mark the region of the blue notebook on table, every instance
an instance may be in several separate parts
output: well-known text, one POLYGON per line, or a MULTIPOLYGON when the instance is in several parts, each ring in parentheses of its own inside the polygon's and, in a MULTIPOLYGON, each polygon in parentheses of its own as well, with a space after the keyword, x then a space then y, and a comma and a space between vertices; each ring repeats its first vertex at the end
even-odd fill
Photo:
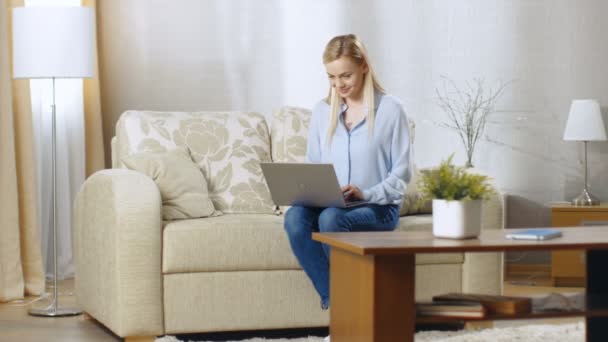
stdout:
POLYGON ((522 230, 511 233, 506 234, 506 238, 510 239, 521 240, 547 240, 559 237, 563 236, 562 235, 561 231, 554 229, 525 229, 527 230, 522 230))

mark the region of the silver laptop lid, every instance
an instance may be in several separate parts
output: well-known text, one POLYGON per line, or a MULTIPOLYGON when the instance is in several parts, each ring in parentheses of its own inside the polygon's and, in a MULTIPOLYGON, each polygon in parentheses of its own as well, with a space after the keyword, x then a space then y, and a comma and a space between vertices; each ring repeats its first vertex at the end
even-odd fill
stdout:
POLYGON ((344 199, 337 177, 332 164, 288 163, 260 163, 265 178, 273 200, 276 205, 297 205, 313 207, 335 207, 344 208, 349 206, 344 199))

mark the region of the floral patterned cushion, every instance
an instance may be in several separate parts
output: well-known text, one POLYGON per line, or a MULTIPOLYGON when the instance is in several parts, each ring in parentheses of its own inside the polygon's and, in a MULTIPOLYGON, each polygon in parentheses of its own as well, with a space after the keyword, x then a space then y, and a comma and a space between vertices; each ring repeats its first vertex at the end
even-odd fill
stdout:
POLYGON ((208 182, 210 197, 215 208, 225 213, 274 213, 274 206, 258 163, 270 161, 270 139, 268 127, 263 116, 257 113, 229 112, 172 112, 128 111, 122 114, 117 124, 116 133, 118 145, 118 158, 138 152, 159 152, 169 150, 179 146, 187 146, 190 150, 192 158, 199 166, 208 182))
MULTIPOLYGON (((308 130, 312 113, 309 109, 285 106, 275 112, 272 119, 271 134, 272 158, 273 162, 287 162, 304 163, 306 159, 307 140, 308 130)), ((277 209, 278 214, 283 214, 288 210, 290 206, 278 206, 277 209)))
POLYGON ((311 111, 308 109, 293 107, 283 107, 275 112, 272 119, 271 135, 272 153, 272 160, 275 162, 294 162, 301 163, 305 162, 308 129, 311 117, 311 111))

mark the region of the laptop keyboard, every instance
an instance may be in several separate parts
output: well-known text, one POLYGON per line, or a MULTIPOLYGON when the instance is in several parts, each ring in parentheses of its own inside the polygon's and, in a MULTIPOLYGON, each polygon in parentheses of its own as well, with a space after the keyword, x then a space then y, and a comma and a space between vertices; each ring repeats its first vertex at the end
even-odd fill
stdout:
POLYGON ((346 201, 346 207, 349 207, 361 205, 367 203, 367 201, 361 200, 356 200, 352 201, 346 201))

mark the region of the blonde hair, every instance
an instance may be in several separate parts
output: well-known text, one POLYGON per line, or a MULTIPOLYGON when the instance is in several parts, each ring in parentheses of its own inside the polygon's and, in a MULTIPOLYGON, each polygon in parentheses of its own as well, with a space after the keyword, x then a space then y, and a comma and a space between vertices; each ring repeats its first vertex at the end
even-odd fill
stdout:
MULTIPOLYGON (((327 64, 344 56, 349 57, 358 65, 362 66, 366 65, 368 69, 364 79, 363 90, 363 98, 368 107, 367 123, 368 125, 368 137, 373 135, 375 112, 375 90, 384 94, 384 90, 378 81, 364 45, 356 35, 349 34, 332 38, 326 45, 323 55, 323 63, 327 64)), ((330 85, 328 96, 325 101, 330 105, 330 123, 327 132, 327 145, 331 145, 332 139, 338 124, 338 116, 343 99, 339 95, 333 86, 330 85)))

